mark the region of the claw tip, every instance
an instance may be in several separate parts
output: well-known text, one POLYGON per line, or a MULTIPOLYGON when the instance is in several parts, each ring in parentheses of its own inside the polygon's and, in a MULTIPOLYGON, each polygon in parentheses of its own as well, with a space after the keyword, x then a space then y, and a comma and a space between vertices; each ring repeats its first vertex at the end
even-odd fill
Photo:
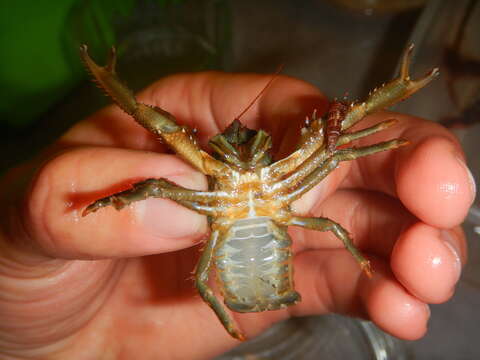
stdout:
POLYGON ((97 209, 89 205, 90 206, 88 206, 84 209, 82 213, 82 217, 84 217, 91 213, 96 211, 97 209))
POLYGON ((399 120, 395 118, 389 118, 391 119, 387 119, 384 123, 386 126, 390 126, 395 124, 399 122, 399 120))
POLYGON ((398 143, 398 147, 406 146, 411 144, 412 143, 408 140, 403 139, 399 139, 398 143))
POLYGON ((370 264, 370 261, 367 260, 367 261, 361 263, 361 268, 365 274, 366 274, 368 278, 372 278, 373 276, 373 270, 370 264))
POLYGON ((246 337, 242 334, 238 334, 238 336, 236 338, 240 341, 246 341, 246 337))
POLYGON ((428 76, 433 77, 435 77, 439 75, 440 73, 439 68, 437 67, 435 68, 433 68, 428 74, 428 76))

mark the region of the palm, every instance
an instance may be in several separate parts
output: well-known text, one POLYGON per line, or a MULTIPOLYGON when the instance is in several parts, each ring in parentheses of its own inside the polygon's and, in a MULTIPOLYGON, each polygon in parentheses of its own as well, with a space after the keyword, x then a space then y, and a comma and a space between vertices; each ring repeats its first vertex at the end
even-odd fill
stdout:
MULTIPOLYGON (((79 353, 90 359, 110 351, 113 358, 132 358, 141 353, 143 358, 206 358, 235 344, 206 305, 195 292, 190 278, 200 251, 196 245, 208 229, 203 217, 168 201, 148 199, 120 212, 108 208, 83 218, 79 216, 85 205, 107 192, 146 177, 165 177, 188 188, 205 188, 205 179, 176 157, 142 150, 164 151, 161 144, 117 109, 109 108, 76 125, 52 148, 65 150, 39 171, 25 202, 18 200, 13 204, 27 204, 14 210, 9 216, 22 214, 22 222, 4 225, 4 245, 8 243, 4 258, 21 264, 20 270, 30 277, 37 273, 34 283, 18 279, 18 274, 5 267, 2 292, 20 293, 27 300, 46 294, 40 302, 15 302, 15 296, 0 305, 0 316, 12 321, 11 313, 23 315, 14 319, 21 329, 34 320, 50 325, 51 333, 31 325, 28 333, 0 325, 0 333, 17 335, 0 350, 10 354, 15 343, 36 343, 35 350, 45 355, 52 351, 47 345, 58 344, 61 353, 80 359, 79 353)), ((344 164, 323 182, 295 204, 296 211, 327 215, 347 228, 361 248, 374 259, 374 280, 363 278, 356 263, 336 239, 327 235, 296 229, 290 230, 294 239, 296 287, 303 297, 302 303, 287 310, 235 316, 247 335, 253 336, 275 321, 293 315, 334 312, 368 316, 387 331, 400 337, 413 339, 423 335, 428 315, 425 303, 446 301, 459 275, 459 259, 438 238, 438 228, 447 228, 461 257, 465 256, 463 236, 456 227, 462 220, 473 197, 467 173, 455 156, 462 157, 456 142, 446 130, 422 120, 399 116, 401 124, 380 136, 409 138, 415 145, 403 150, 366 158, 353 164, 344 164), (443 194, 444 184, 455 184, 456 193, 443 194), (439 267, 430 260, 435 257, 442 260, 439 267)), ((201 144, 233 119, 269 79, 261 76, 208 73, 199 75, 181 75, 165 79, 149 89, 140 100, 160 106, 175 114, 180 121, 198 129, 201 144)), ((242 121, 250 127, 262 127, 272 133, 277 152, 284 155, 295 143, 299 120, 316 108, 323 112, 327 102, 314 88, 296 80, 280 77, 242 121)), ((4 188, 12 188, 22 173, 21 169, 4 180, 4 188)), ((377 122, 389 115, 380 114, 365 123, 377 122)))
MULTIPOLYGON (((182 358, 202 358, 212 354, 209 350, 199 351, 201 343, 208 342, 208 337, 216 330, 218 336, 222 336, 221 329, 215 327, 215 320, 194 290, 193 283, 189 280, 198 252, 198 247, 176 252, 133 259, 126 261, 125 268, 114 290, 96 317, 83 331, 86 335, 104 328, 106 323, 109 330, 103 333, 109 346, 119 352, 126 358, 133 358, 141 352, 145 359, 164 358, 171 351, 169 347, 180 339, 184 339, 191 345, 182 347, 174 353, 182 358)), ((93 349, 101 353, 102 349, 93 349)))

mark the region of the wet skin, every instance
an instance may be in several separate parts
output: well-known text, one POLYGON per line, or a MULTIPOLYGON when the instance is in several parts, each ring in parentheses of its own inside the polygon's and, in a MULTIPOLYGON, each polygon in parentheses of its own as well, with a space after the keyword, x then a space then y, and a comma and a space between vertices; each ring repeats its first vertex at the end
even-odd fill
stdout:
MULTIPOLYGON (((78 124, 35 160, 9 172, 2 180, 3 193, 0 277, 0 350, 4 358, 11 353, 13 358, 33 354, 48 359, 130 358, 141 352, 145 359, 168 358, 206 359, 236 344, 195 291, 189 277, 198 257, 197 245, 208 231, 205 218, 168 200, 151 199, 137 203, 119 212, 111 208, 85 218, 79 216, 86 204, 102 196, 98 189, 117 191, 116 187, 151 177, 166 178, 179 185, 197 190, 206 189, 206 180, 201 174, 174 156, 163 153, 164 147, 116 107, 110 106, 78 124)), ((296 212, 335 219, 351 233, 357 245, 372 261, 375 270, 372 280, 363 275, 355 260, 333 235, 295 228, 290 233, 294 241, 296 287, 303 297, 301 304, 280 311, 233 316, 248 336, 253 336, 277 321, 291 316, 335 312, 369 318, 386 331, 401 338, 416 339, 425 333, 429 314, 427 304, 444 302, 453 294, 466 254, 464 237, 459 227, 474 197, 474 186, 464 164, 464 157, 456 140, 447 130, 431 122, 402 115, 381 112, 364 120, 362 128, 393 118, 400 120, 396 126, 358 142, 359 146, 399 137, 410 140, 411 146, 344 163, 311 191, 294 203, 296 212)), ((173 76, 155 83, 139 96, 142 102, 156 104, 172 113, 183 123, 198 129, 201 146, 239 113, 268 80, 269 76, 205 73, 173 76)), ((282 75, 242 121, 251 128, 263 127, 271 132, 277 153, 286 155, 295 144, 300 121, 315 108, 324 113, 327 101, 313 86, 282 75)))

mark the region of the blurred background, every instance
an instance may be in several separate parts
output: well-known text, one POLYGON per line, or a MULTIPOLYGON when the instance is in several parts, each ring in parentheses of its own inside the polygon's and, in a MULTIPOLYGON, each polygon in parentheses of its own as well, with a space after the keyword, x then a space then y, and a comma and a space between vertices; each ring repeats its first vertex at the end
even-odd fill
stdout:
MULTIPOLYGON (((441 77, 409 100, 398 105, 393 109, 440 122, 454 130, 465 148, 470 166, 477 180, 480 174, 480 2, 476 0, 443 1, 439 0, 265 0, 261 1, 193 0, 52 0, 48 2, 0 2, 0 46, 2 57, 0 65, 0 165, 2 171, 33 156, 73 124, 109 102, 88 80, 78 56, 78 46, 86 42, 93 57, 101 64, 111 45, 117 45, 119 56, 118 73, 136 91, 162 76, 177 72, 214 69, 227 71, 273 73, 280 63, 284 65, 282 73, 300 78, 317 86, 329 97, 343 97, 347 91, 350 100, 363 98, 371 89, 394 76, 401 53, 411 41, 416 45, 412 69, 412 76, 420 76, 435 65, 441 68, 441 77)), ((370 324, 333 315, 293 320, 280 324, 264 335, 217 359, 318 359, 320 353, 324 359, 368 359, 480 359, 480 347, 475 342, 480 317, 477 313, 480 306, 480 202, 478 197, 464 226, 469 238, 471 255, 455 297, 444 305, 433 305, 428 335, 419 341, 405 342, 387 336, 370 324)))

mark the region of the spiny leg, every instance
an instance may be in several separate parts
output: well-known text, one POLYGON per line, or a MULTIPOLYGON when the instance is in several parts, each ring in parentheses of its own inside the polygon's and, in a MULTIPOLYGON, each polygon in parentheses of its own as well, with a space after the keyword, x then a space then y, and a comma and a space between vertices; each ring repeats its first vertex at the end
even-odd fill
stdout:
POLYGON ((372 276, 372 271, 370 265, 370 263, 355 246, 347 231, 339 224, 327 218, 319 217, 298 217, 294 216, 289 221, 288 225, 300 226, 306 228, 321 231, 330 231, 343 242, 345 247, 352 255, 359 264, 362 270, 370 277, 372 276))
POLYGON ((213 201, 228 197, 228 193, 197 191, 184 188, 172 183, 165 179, 148 179, 134 184, 131 189, 114 194, 98 200, 91 204, 84 210, 83 215, 84 216, 101 208, 108 206, 112 206, 118 210, 134 202, 143 200, 149 197, 166 198, 177 202, 191 209, 210 216, 213 208, 205 206, 213 201))
MULTIPOLYGON (((331 154, 327 145, 327 149, 323 148, 319 148, 314 152, 309 154, 309 157, 301 159, 300 156, 304 156, 304 154, 297 157, 295 152, 287 158, 283 159, 288 162, 284 168, 281 160, 273 165, 278 164, 278 167, 272 168, 273 172, 271 174, 278 178, 279 173, 275 171, 287 172, 287 170, 291 171, 292 167, 296 167, 295 171, 289 176, 281 181, 276 182, 270 189, 275 192, 283 188, 292 188, 324 162, 331 154)), ((365 129, 350 133, 345 133, 339 136, 333 151, 335 151, 336 147, 347 144, 357 139, 368 136, 375 133, 388 128, 398 122, 395 118, 387 120, 365 129)))
POLYGON ((379 123, 375 125, 358 131, 349 133, 345 133, 339 137, 336 146, 339 146, 347 144, 353 141, 373 134, 388 128, 398 123, 398 120, 393 118, 379 123))
MULTIPOLYGON (((406 98, 426 85, 439 74, 438 68, 434 68, 423 77, 417 80, 411 80, 408 71, 413 47, 413 43, 407 49, 403 55, 399 77, 386 84, 370 93, 365 102, 357 104, 354 103, 350 105, 346 112, 345 118, 341 122, 341 132, 348 129, 367 115, 388 107, 406 98)), ((323 130, 322 122, 318 120, 314 122, 315 128, 306 128, 304 133, 309 134, 306 141, 301 140, 299 149, 286 158, 278 161, 266 168, 266 175, 274 180, 286 175, 291 172, 300 172, 307 168, 312 169, 322 162, 325 158, 326 151, 319 146, 324 142, 323 135, 323 130), (310 141, 316 136, 316 141, 310 141)), ((332 139, 331 141, 330 149, 334 148, 332 139)), ((346 139, 342 134, 341 138, 346 139)))
POLYGON ((203 300, 210 306, 217 316, 224 327, 232 337, 244 341, 246 337, 240 332, 235 323, 228 313, 225 308, 216 297, 212 289, 209 287, 208 282, 209 274, 214 258, 213 254, 219 237, 219 231, 214 231, 211 236, 204 249, 196 269, 195 280, 195 285, 203 300))
MULTIPOLYGON (((304 179, 312 172, 324 163, 324 162, 331 154, 323 148, 321 148, 311 155, 311 157, 302 163, 291 175, 284 179, 276 182, 270 186, 270 191, 275 192, 282 191, 282 189, 289 189, 293 188, 304 179)), ((387 128, 397 123, 396 118, 387 120, 365 129, 350 133, 345 133, 338 138, 336 146, 340 146, 349 143, 354 140, 370 135, 387 128)))
POLYGON ((319 150, 324 142, 324 122, 319 116, 318 118, 315 110, 310 119, 308 116, 306 122, 306 127, 302 128, 302 132, 300 141, 298 145, 298 149, 286 157, 275 162, 264 169, 265 177, 273 179, 278 179, 293 171, 307 161, 312 154, 319 150))
POLYGON ((103 67, 96 64, 89 56, 86 45, 80 46, 80 54, 83 61, 88 69, 94 77, 99 86, 128 114, 132 116, 138 123, 153 133, 158 135, 178 154, 201 171, 206 174, 212 175, 219 172, 227 170, 225 165, 210 156, 199 148, 192 133, 187 127, 178 125, 174 116, 161 108, 148 106, 137 102, 135 97, 131 91, 127 88, 117 76, 115 71, 116 57, 115 48, 112 46, 107 65, 103 67))
POLYGON ((425 86, 439 74, 439 69, 435 68, 430 71, 423 77, 417 80, 410 80, 409 68, 413 47, 412 43, 406 50, 403 55, 399 77, 383 85, 379 89, 374 89, 363 103, 359 104, 352 104, 346 115, 342 125, 342 130, 348 129, 367 115, 391 106, 403 100, 425 86))
POLYGON ((351 160, 377 153, 397 148, 408 144, 408 141, 400 139, 396 139, 384 142, 373 145, 363 147, 338 150, 330 157, 322 163, 322 165, 316 168, 306 176, 305 176, 301 182, 297 183, 295 187, 289 188, 284 186, 282 187, 288 191, 279 199, 286 201, 291 202, 297 199, 316 185, 338 166, 339 162, 351 160))
MULTIPOLYGON (((281 189, 293 189, 311 173, 324 163, 329 156, 331 155, 328 149, 320 148, 310 156, 307 160, 300 164, 293 173, 284 179, 276 182, 270 186, 271 193, 284 191, 281 189)), ((344 145, 352 141, 372 134, 385 129, 397 123, 396 118, 387 120, 365 129, 350 133, 345 133, 340 136, 337 141, 336 146, 344 145)))

